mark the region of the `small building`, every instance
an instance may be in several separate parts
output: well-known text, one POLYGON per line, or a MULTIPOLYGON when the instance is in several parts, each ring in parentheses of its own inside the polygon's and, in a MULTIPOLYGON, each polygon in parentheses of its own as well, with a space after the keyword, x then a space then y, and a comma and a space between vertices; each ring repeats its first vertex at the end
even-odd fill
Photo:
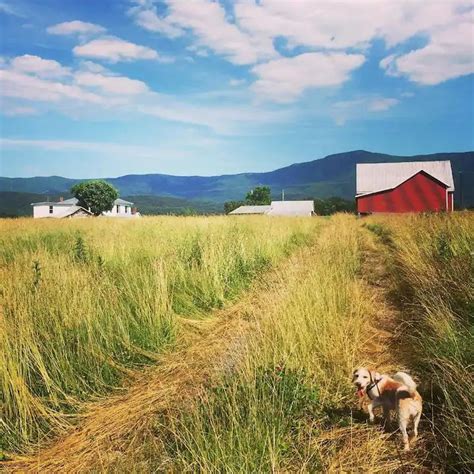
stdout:
POLYGON ((245 205, 237 208, 229 213, 231 215, 253 215, 264 214, 268 213, 269 210, 270 212, 270 205, 245 205))
POLYGON ((230 215, 258 215, 256 214, 274 216, 310 216, 314 214, 314 201, 310 200, 303 201, 272 201, 270 205, 259 205, 241 206, 228 214, 230 215))
MULTIPOLYGON (((76 198, 72 198, 64 200, 62 198, 57 202, 42 202, 32 203, 33 209, 33 218, 54 218, 77 217, 83 217, 92 216, 92 213, 88 210, 78 205, 78 201, 76 198)), ((113 208, 109 211, 102 213, 103 216, 108 217, 137 217, 140 215, 133 206, 133 203, 122 199, 118 199, 114 201, 113 208)))
POLYGON ((356 196, 357 212, 361 214, 382 213, 431 212, 454 211, 454 180, 450 161, 428 161, 424 162, 372 163, 356 164, 356 196))
POLYGON ((273 216, 305 216, 309 217, 314 215, 314 200, 302 200, 300 201, 272 201, 268 215, 273 216))

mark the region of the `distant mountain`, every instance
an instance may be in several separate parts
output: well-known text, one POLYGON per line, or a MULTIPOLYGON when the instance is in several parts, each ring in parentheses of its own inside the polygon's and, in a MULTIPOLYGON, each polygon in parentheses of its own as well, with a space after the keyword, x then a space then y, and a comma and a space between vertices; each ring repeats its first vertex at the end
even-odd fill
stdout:
MULTIPOLYGON (((227 200, 243 199, 248 190, 258 185, 270 185, 274 197, 278 197, 284 188, 287 199, 337 196, 352 200, 355 193, 355 163, 415 161, 451 160, 456 188, 456 204, 460 203, 461 188, 464 205, 474 206, 474 152, 454 153, 442 153, 412 156, 396 156, 359 150, 329 156, 309 162, 296 164, 270 172, 258 173, 247 173, 207 177, 193 176, 174 176, 161 174, 129 175, 106 179, 119 189, 121 196, 148 196, 156 196, 180 199, 193 202, 185 204, 192 208, 196 200, 216 203, 220 204, 227 200)), ((66 194, 73 184, 81 180, 53 176, 51 177, 18 178, 0 178, 0 191, 37 193, 43 195, 53 195, 66 194)))

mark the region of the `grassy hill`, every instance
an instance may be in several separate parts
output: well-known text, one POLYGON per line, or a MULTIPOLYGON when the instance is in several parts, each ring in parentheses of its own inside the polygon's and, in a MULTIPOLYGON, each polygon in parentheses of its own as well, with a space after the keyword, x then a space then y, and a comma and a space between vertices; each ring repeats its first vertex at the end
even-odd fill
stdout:
MULTIPOLYGON (((107 179, 112 184, 118 188, 122 196, 136 196, 133 200, 140 206, 140 198, 143 203, 142 209, 155 208, 181 209, 190 208, 212 212, 221 208, 223 201, 242 199, 248 190, 258 185, 267 185, 271 187, 274 197, 278 197, 284 188, 287 198, 321 198, 336 196, 352 200, 355 193, 355 163, 446 160, 451 160, 456 188, 455 203, 460 204, 461 190, 464 205, 474 206, 474 152, 454 153, 442 153, 407 157, 382 154, 360 150, 332 155, 309 162, 296 164, 269 172, 261 173, 247 173, 207 177, 193 176, 175 176, 159 174, 129 175, 107 179), (150 196, 159 196, 160 201, 154 202, 150 196), (167 197, 186 201, 165 201, 167 197)), ((45 195, 57 195, 67 192, 78 180, 55 176, 51 177, 17 178, 0 178, 0 192, 34 193, 45 195)))

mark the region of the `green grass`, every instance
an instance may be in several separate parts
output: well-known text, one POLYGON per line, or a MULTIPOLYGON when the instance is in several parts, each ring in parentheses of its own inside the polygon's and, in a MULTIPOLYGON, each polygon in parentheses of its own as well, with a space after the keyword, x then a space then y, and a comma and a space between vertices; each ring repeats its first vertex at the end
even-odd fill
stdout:
POLYGON ((433 448, 433 461, 447 471, 456 472, 474 470, 474 422, 472 416, 474 409, 473 373, 474 363, 474 217, 470 212, 450 215, 431 215, 383 220, 383 226, 388 226, 393 240, 394 264, 393 272, 397 285, 397 298, 405 316, 403 336, 403 341, 413 355, 412 364, 422 376, 423 383, 421 387, 425 401, 425 422, 429 423, 434 436, 433 448))
MULTIPOLYGON (((357 347, 350 342, 360 338, 370 302, 364 301, 357 275, 359 268, 359 248, 356 220, 350 216, 337 216, 324 226, 313 249, 304 259, 293 262, 294 268, 288 270, 286 296, 282 305, 269 303, 264 311, 255 316, 255 326, 242 350, 242 356, 234 372, 224 376, 220 384, 207 390, 192 408, 156 419, 156 436, 164 441, 164 452, 153 456, 145 446, 141 455, 136 453, 122 465, 140 463, 151 471, 170 466, 178 472, 250 472, 323 471, 329 466, 326 456, 335 446, 317 439, 325 430, 337 427, 347 429, 351 419, 345 408, 351 395, 349 375, 357 362, 357 347), (303 265, 305 274, 294 278, 291 272, 303 265)), ((147 440, 149 447, 156 442, 147 440)))
POLYGON ((213 309, 222 307, 246 289, 254 278, 312 238, 316 225, 314 220, 249 218, 238 222, 227 218, 183 218, 163 217, 124 222, 106 219, 55 221, 36 221, 25 219, 0 221, 0 403, 3 412, 0 427, 0 449, 20 450, 69 424, 71 416, 92 396, 103 395, 120 384, 126 371, 149 362, 148 356, 172 347, 180 327, 176 317, 203 318, 213 309))

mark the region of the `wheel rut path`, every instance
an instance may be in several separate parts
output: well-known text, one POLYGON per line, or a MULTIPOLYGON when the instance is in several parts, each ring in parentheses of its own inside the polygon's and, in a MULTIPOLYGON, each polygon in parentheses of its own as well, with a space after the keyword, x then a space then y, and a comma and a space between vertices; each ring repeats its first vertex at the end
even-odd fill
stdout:
POLYGON ((181 319, 182 335, 178 337, 178 347, 158 358, 156 364, 133 374, 128 386, 118 394, 88 404, 75 427, 42 447, 32 455, 18 456, 9 462, 0 463, 0 470, 7 472, 62 472, 66 473, 103 472, 123 453, 148 430, 159 414, 186 408, 202 391, 221 375, 229 371, 238 363, 245 348, 246 336, 259 312, 271 305, 278 305, 285 297, 290 281, 302 281, 307 268, 304 264, 312 250, 311 245, 299 249, 273 269, 258 277, 250 289, 245 292, 235 304, 215 312, 203 321, 181 319))

